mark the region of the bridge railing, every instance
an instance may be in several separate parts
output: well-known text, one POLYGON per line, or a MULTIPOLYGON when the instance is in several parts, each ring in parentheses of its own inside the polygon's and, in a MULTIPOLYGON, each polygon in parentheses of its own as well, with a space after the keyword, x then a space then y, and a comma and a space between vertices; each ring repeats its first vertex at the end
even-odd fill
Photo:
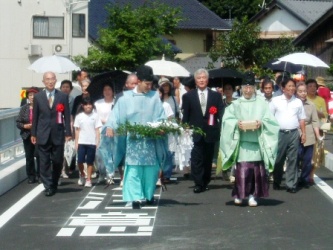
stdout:
POLYGON ((20 108, 10 109, 0 110, 0 166, 8 161, 13 160, 17 157, 22 155, 24 152, 22 141, 19 130, 16 126, 16 119, 19 113, 20 108))

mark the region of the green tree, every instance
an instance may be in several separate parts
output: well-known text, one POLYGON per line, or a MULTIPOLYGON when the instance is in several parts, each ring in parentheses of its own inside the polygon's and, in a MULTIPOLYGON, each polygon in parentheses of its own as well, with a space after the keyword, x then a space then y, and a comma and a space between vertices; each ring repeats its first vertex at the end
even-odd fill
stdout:
POLYGON ((240 21, 235 20, 233 24, 232 30, 229 32, 224 32, 219 35, 215 44, 210 52, 210 56, 214 62, 221 57, 223 63, 225 67, 238 68, 248 68, 252 66, 256 56, 254 49, 259 41, 260 29, 258 25, 254 23, 248 23, 247 17, 245 17, 240 21))
MULTIPOLYGON (((231 19, 238 18, 236 19, 241 19, 245 16, 249 17, 250 18, 260 11, 263 0, 224 0, 218 1, 220 0, 198 0, 201 2, 207 7, 218 15, 222 18, 227 19, 231 17, 231 19)), ((270 1, 265 1, 267 5, 270 1)))
POLYGON ((271 41, 267 41, 260 39, 260 27, 255 23, 249 23, 247 18, 245 16, 241 21, 235 20, 231 31, 220 34, 215 44, 209 53, 212 60, 215 61, 220 57, 225 67, 235 68, 241 70, 246 70, 250 69, 259 75, 269 73, 262 68, 264 64, 271 60, 296 51, 304 51, 304 48, 300 47, 296 47, 292 44, 293 38, 289 37, 284 37, 271 41))
POLYGON ((108 12, 108 17, 106 21, 108 27, 99 29, 99 37, 96 43, 88 49, 88 57, 80 56, 75 57, 75 61, 79 63, 81 67, 85 67, 93 71, 97 71, 114 68, 131 70, 144 63, 155 56, 160 56, 164 53, 168 56, 174 56, 170 45, 165 45, 162 41, 162 35, 172 35, 176 26, 181 19, 181 11, 177 8, 173 8, 155 1, 146 1, 143 5, 137 8, 132 8, 131 4, 124 7, 117 5, 108 5, 106 8, 108 12))

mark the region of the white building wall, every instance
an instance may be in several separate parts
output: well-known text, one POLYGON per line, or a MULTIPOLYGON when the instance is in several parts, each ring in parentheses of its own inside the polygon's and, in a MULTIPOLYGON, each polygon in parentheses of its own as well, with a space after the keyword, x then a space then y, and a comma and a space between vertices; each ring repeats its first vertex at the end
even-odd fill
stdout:
POLYGON ((298 19, 293 16, 285 10, 276 8, 275 9, 259 21, 259 25, 261 29, 261 38, 277 38, 284 35, 296 36, 306 29, 307 26, 298 19))
POLYGON ((272 13, 265 18, 261 20, 260 24, 262 32, 263 31, 278 31, 280 32, 287 31, 304 30, 307 26, 288 12, 285 10, 281 10, 276 8, 272 13))
MULTIPOLYGON (((71 31, 71 16, 67 10, 65 4, 67 2, 75 2, 72 0, 0 0, 0 7, 0 74, 2 78, 0 85, 0 108, 9 108, 18 107, 20 102, 20 92, 23 87, 27 87, 34 86, 43 87, 42 81, 42 74, 35 73, 27 69, 29 65, 42 56, 48 56, 54 54, 53 47, 58 44, 62 45, 66 53, 62 55, 73 56, 80 54, 87 55, 88 43, 88 14, 87 1, 75 1, 80 3, 70 5, 72 13, 81 13, 85 14, 86 31, 85 38, 72 38, 71 31), (33 28, 32 17, 36 15, 47 16, 64 17, 64 39, 33 39, 33 28), (40 45, 42 50, 41 56, 28 56, 28 44, 40 45)), ((71 79, 71 74, 57 74, 57 80, 71 79)))

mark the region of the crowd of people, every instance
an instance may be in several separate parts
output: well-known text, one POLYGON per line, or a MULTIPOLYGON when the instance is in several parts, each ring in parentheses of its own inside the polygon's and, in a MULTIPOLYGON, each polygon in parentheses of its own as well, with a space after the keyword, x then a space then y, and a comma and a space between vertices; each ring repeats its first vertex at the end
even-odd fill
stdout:
POLYGON ((123 200, 134 209, 138 209, 142 206, 154 204, 154 194, 156 186, 170 181, 173 171, 176 167, 175 153, 168 147, 168 138, 143 138, 139 140, 129 136, 117 134, 117 129, 125 123, 145 125, 167 120, 188 125, 187 132, 196 127, 204 133, 192 133, 191 148, 183 151, 181 169, 186 179, 191 175, 194 184, 193 193, 201 193, 209 190, 213 167, 221 168, 225 180, 230 180, 233 184, 232 196, 236 205, 243 204, 246 199, 248 206, 258 206, 258 198, 269 196, 269 181, 275 190, 283 190, 282 181, 285 172, 285 190, 290 193, 296 193, 300 187, 309 188, 313 183, 314 170, 313 159, 315 145, 325 137, 320 125, 328 121, 328 103, 330 99, 330 92, 325 85, 323 78, 309 79, 305 82, 297 82, 283 73, 276 75, 276 80, 261 76, 258 90, 256 85, 255 76, 252 72, 246 72, 238 93, 234 84, 226 83, 215 91, 209 87, 209 72, 205 69, 198 69, 192 77, 181 82, 179 77, 169 78, 162 75, 156 85, 152 69, 148 66, 139 66, 135 72, 128 75, 122 92, 116 94, 112 83, 104 83, 102 87, 102 98, 97 100, 91 96, 87 89, 90 83, 88 71, 83 70, 78 73, 77 80, 83 92, 74 98, 69 94, 73 88, 72 82, 68 80, 61 81, 60 90, 55 89, 56 76, 52 71, 43 74, 44 91, 34 87, 27 90, 26 103, 22 103, 16 126, 21 130, 26 158, 26 169, 29 185, 36 182, 43 183, 46 197, 54 195, 61 183, 60 178, 68 178, 78 166, 79 173, 78 185, 90 188, 93 184, 92 180, 98 172, 98 183, 112 184, 115 171, 119 172, 123 194, 123 200), (69 161, 64 158, 65 145, 72 140, 76 156, 69 161))

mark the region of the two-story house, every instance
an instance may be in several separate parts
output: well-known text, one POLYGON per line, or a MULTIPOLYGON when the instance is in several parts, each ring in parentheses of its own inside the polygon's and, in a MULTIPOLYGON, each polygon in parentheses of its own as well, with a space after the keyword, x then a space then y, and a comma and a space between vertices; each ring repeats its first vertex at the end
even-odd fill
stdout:
MULTIPOLYGON (((49 56, 55 54, 70 57, 80 54, 86 55, 89 44, 88 41, 88 0, 0 0, 0 28, 1 40, 0 45, 0 74, 2 79, 1 83, 0 100, 0 108, 7 108, 18 107, 20 102, 20 90, 25 87, 35 86, 42 87, 42 74, 38 74, 27 69, 31 63, 43 56, 49 56)), ((57 74, 58 80, 71 79, 71 73, 66 74, 57 74)))

